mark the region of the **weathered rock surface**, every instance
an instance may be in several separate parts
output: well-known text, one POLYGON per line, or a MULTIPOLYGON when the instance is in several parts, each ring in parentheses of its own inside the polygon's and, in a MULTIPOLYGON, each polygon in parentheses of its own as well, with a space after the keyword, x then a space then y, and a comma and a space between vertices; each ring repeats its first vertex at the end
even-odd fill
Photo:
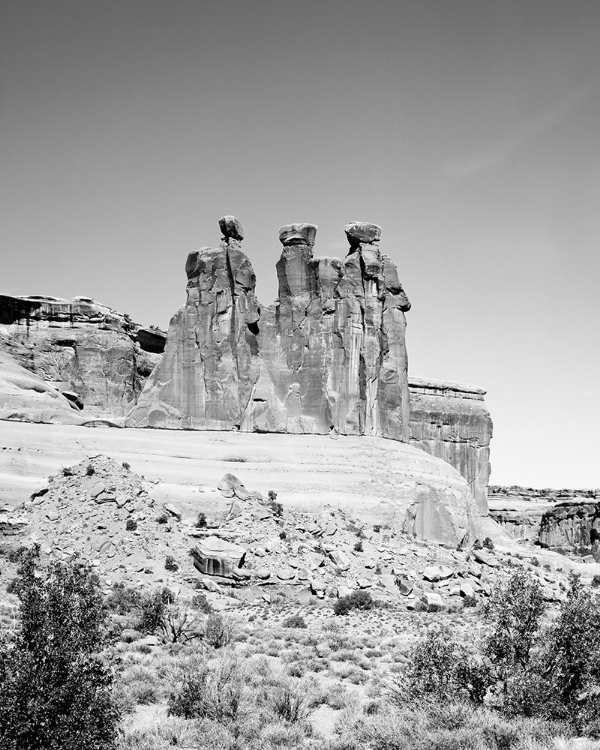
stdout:
MULTIPOLYGON (((93 452, 113 454, 152 481, 152 496, 158 504, 173 503, 181 510, 183 522, 195 523, 199 512, 204 512, 209 522, 223 522, 233 501, 243 504, 238 498, 225 499, 219 491, 198 491, 198 478, 206 486, 216 488, 233 462, 239 462, 235 475, 242 471, 246 487, 262 489, 261 495, 276 487, 278 503, 304 513, 324 513, 327 508, 342 510, 364 523, 382 526, 455 549, 457 545, 481 538, 478 514, 465 480, 449 464, 407 444, 375 437, 341 436, 337 439, 316 435, 251 434, 239 432, 210 432, 121 430, 99 427, 92 430, 59 425, 50 430, 43 425, 3 422, 0 431, 0 498, 6 503, 19 504, 51 473, 93 452)), ((326 547, 331 544, 335 549, 340 532, 334 518, 325 516, 326 524, 317 520, 306 530, 326 547)), ((100 512, 118 507, 116 500, 97 506, 100 512)), ((267 507, 266 523, 276 523, 267 507)))
POLYGON ((451 464, 465 477, 477 502, 480 513, 485 516, 488 512, 487 499, 487 490, 490 472, 490 442, 492 435, 492 420, 484 402, 485 391, 475 387, 458 383, 409 377, 410 403, 410 439, 411 443, 451 464))
POLYGON ((600 538, 600 489, 539 489, 516 486, 506 487, 491 485, 489 489, 490 516, 512 537, 538 543, 545 547, 562 548, 588 547, 600 538))
POLYGON ((16 360, 6 352, 0 349, 0 419, 46 423, 71 424, 78 424, 82 422, 79 410, 73 407, 67 398, 51 385, 41 379, 18 364, 16 360))
POLYGON ((219 224, 225 235, 219 247, 191 253, 187 260, 188 294, 187 304, 177 312, 170 324, 165 353, 159 367, 154 371, 127 423, 131 426, 209 429, 239 429, 246 431, 335 434, 380 435, 406 441, 409 436, 409 404, 404 312, 410 308, 393 262, 378 249, 379 226, 355 222, 345 228, 351 247, 345 260, 312 257, 317 227, 310 224, 292 224, 282 227, 279 234, 283 249, 277 267, 279 282, 279 304, 261 311, 254 292, 255 278, 249 259, 241 252, 240 241, 243 231, 234 217, 224 217, 219 224))
POLYGON ((202 574, 214 575, 224 577, 233 577, 237 569, 243 566, 246 554, 246 550, 239 545, 227 541, 215 536, 211 536, 202 540, 196 547, 191 550, 191 555, 195 566, 202 574))
POLYGON ((85 297, 64 300, 51 297, 12 297, 0 295, 0 349, 14 359, 18 364, 58 390, 74 393, 81 401, 87 416, 119 416, 128 412, 135 403, 145 380, 160 357, 165 336, 158 329, 142 328, 131 321, 129 317, 85 297))

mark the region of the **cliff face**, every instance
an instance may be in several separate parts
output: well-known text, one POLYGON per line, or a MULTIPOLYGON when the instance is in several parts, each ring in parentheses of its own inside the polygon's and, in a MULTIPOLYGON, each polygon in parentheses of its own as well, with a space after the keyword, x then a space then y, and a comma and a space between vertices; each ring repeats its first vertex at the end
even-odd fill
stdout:
POLYGON ((48 297, 18 297, 0 296, 0 344, 3 351, 16 363, 83 407, 88 416, 117 416, 125 414, 134 405, 147 377, 160 357, 159 332, 138 327, 127 317, 88 298, 79 297, 69 301, 48 297))
POLYGON ((326 434, 380 435, 406 441, 409 436, 409 403, 404 311, 411 308, 392 262, 379 250, 380 229, 374 225, 355 222, 346 228, 350 249, 345 260, 312 257, 316 227, 309 224, 290 224, 279 230, 283 249, 278 263, 279 303, 262 312, 254 294, 255 276, 250 262, 240 249, 243 230, 234 217, 224 217, 220 223, 223 239, 218 249, 205 248, 188 256, 188 297, 186 305, 176 313, 170 324, 164 357, 150 378, 127 424, 159 427, 326 434))
POLYGON ((600 489, 538 489, 515 486, 503 487, 491 485, 488 493, 490 508, 490 514, 511 536, 538 543, 542 546, 553 548, 589 547, 600 538, 600 489))
POLYGON ((474 496, 481 514, 488 515, 487 490, 490 472, 490 444, 493 426, 491 418, 484 402, 485 391, 468 385, 409 377, 408 382, 411 402, 410 419, 410 439, 411 443, 451 464, 465 477, 474 496))

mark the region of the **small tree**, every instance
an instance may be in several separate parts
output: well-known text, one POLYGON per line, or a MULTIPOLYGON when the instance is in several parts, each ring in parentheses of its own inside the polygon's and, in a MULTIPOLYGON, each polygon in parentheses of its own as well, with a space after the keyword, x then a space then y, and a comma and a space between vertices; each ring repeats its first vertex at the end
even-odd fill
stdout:
POLYGON ((112 695, 113 672, 99 655, 106 643, 106 613, 99 581, 88 566, 81 563, 52 563, 45 576, 39 567, 39 546, 23 554, 15 589, 21 603, 21 628, 12 644, 0 643, 0 747, 6 750, 107 750, 115 745, 120 714, 112 695))
POLYGON ((540 657, 538 669, 541 679, 541 707, 549 718, 569 720, 581 731, 587 723, 600 721, 600 616, 598 596, 582 586, 579 576, 572 574, 570 582, 571 586, 566 599, 561 606, 559 615, 544 638, 544 646, 540 657))
POLYGON ((528 666, 532 650, 545 608, 541 587, 537 580, 523 570, 519 570, 502 586, 495 589, 490 600, 484 609, 484 616, 491 625, 491 630, 484 644, 484 653, 490 660, 498 672, 499 679, 506 681, 510 676, 514 676, 516 671, 522 670, 528 666))

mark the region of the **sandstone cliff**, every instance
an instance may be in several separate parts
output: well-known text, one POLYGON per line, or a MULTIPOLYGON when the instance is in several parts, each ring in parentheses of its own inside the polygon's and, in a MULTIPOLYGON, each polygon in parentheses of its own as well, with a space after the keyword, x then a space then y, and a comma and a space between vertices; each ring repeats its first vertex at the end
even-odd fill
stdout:
MULTIPOLYGON (((8 354, 0 348, 0 420, 11 420, 43 423, 78 424, 82 422, 79 409, 55 388, 21 366, 8 354)), ((0 346, 3 340, 0 336, 0 346)))
POLYGON ((327 434, 380 435, 406 441, 409 437, 409 402, 404 312, 410 308, 393 262, 379 250, 380 229, 374 225, 356 222, 345 227, 350 249, 345 260, 313 257, 316 226, 308 224, 293 224, 280 228, 282 251, 277 267, 279 282, 279 304, 262 311, 255 295, 255 276, 249 260, 240 250, 243 231, 235 217, 224 217, 220 222, 223 238, 219 247, 191 253, 186 264, 188 299, 171 321, 163 360, 153 373, 128 420, 129 426, 136 426, 327 434))
POLYGON ((590 546, 600 538, 600 489, 539 489, 516 486, 506 487, 490 485, 489 492, 490 515, 513 537, 538 543, 544 547, 569 549, 590 546))
POLYGON ((160 357, 163 342, 159 331, 141 328, 124 315, 85 297, 77 297, 70 301, 47 297, 18 297, 0 296, 0 348, 18 364, 84 407, 87 416, 118 416, 127 413, 135 403, 145 380, 160 357))
POLYGON ((492 420, 484 402, 485 391, 472 386, 451 382, 431 380, 409 377, 409 385, 411 406, 410 417, 410 439, 411 443, 451 464, 465 477, 476 500, 481 514, 487 516, 487 489, 490 472, 490 442, 492 435, 492 420))

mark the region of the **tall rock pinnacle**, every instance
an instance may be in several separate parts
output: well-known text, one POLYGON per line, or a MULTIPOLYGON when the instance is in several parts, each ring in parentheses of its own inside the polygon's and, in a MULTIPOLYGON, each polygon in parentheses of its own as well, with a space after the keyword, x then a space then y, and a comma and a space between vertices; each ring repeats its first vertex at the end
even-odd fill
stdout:
POLYGON ((202 429, 239 429, 248 431, 382 435, 404 441, 409 440, 409 403, 404 313, 411 307, 400 283, 395 265, 379 248, 381 229, 372 223, 352 222, 345 227, 350 249, 346 259, 313 256, 317 227, 312 224, 299 223, 282 226, 278 235, 283 248, 277 266, 279 285, 278 304, 261 311, 254 293, 255 277, 250 262, 240 249, 244 231, 235 216, 225 216, 219 222, 223 237, 220 246, 191 253, 186 264, 188 300, 171 321, 165 352, 128 420, 130 425, 202 429))

